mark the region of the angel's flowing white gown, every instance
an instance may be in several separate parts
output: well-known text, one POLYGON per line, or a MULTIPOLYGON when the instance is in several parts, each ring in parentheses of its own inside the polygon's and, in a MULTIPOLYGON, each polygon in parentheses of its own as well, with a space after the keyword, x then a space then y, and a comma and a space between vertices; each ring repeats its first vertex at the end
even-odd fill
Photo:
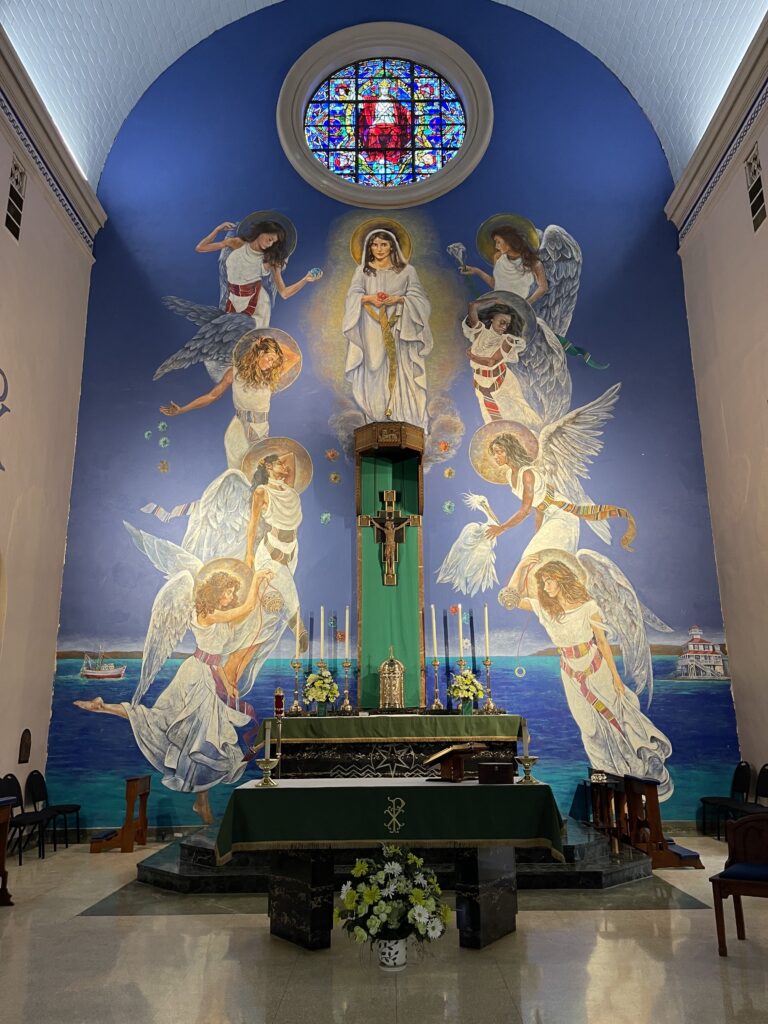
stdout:
POLYGON ((152 708, 123 702, 137 744, 145 757, 163 775, 162 784, 174 791, 195 792, 206 790, 220 783, 236 782, 244 771, 243 753, 235 730, 252 722, 249 716, 228 706, 217 694, 214 675, 218 662, 234 650, 232 628, 225 622, 202 627, 194 615, 190 625, 197 644, 197 653, 186 659, 152 708))
POLYGON ((226 312, 243 312, 252 317, 255 328, 270 326, 272 301, 268 284, 272 269, 265 264, 263 252, 252 249, 251 244, 247 243, 230 252, 224 261, 224 265, 228 287, 226 312))
MULTIPOLYGON (((580 532, 580 520, 575 514, 550 505, 544 510, 542 525, 528 544, 520 557, 520 562, 528 556, 546 549, 557 548, 574 554, 578 548, 580 532)), ((518 469, 517 484, 513 483, 513 472, 511 468, 507 468, 507 481, 514 494, 522 500, 524 484, 523 477, 526 472, 531 472, 534 478, 532 503, 534 510, 543 502, 547 492, 547 481, 539 469, 529 466, 518 469)), ((563 501, 562 495, 554 494, 553 497, 563 501)))
POLYGON ((224 441, 228 467, 239 469, 246 453, 252 445, 267 437, 269 433, 269 415, 272 393, 267 384, 253 387, 246 385, 234 370, 231 390, 235 413, 225 433, 224 441))
POLYGON ((603 615, 595 601, 591 600, 562 614, 562 619, 552 618, 535 599, 529 598, 533 610, 559 651, 562 682, 570 711, 581 732, 581 738, 591 766, 598 770, 621 776, 626 774, 654 779, 659 782, 658 795, 660 800, 668 799, 673 791, 673 782, 664 763, 673 750, 670 741, 641 711, 637 695, 626 686, 620 697, 614 689, 610 668, 598 650, 592 624, 603 625, 603 615))
POLYGON ((534 275, 531 271, 525 269, 521 257, 510 260, 505 253, 494 264, 493 273, 495 289, 510 292, 526 299, 533 289, 535 280, 534 275))

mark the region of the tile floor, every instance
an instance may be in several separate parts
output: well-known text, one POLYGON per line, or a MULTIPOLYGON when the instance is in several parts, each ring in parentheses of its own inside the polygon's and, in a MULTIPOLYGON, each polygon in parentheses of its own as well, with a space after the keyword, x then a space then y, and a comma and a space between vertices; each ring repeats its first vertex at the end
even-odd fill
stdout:
POLYGON ((312 954, 269 936, 263 896, 161 898, 135 883, 135 863, 147 853, 89 855, 86 845, 11 867, 10 887, 17 905, 0 909, 0 1021, 5 1024, 331 1024, 435 1024, 756 1024, 768 1023, 768 900, 745 900, 747 942, 737 942, 731 907, 726 906, 729 958, 718 957, 708 876, 722 866, 725 844, 701 837, 687 843, 700 851, 707 871, 657 871, 653 890, 627 887, 626 894, 565 893, 560 904, 553 893, 522 893, 517 932, 481 951, 459 950, 455 931, 413 956, 405 972, 391 977, 379 971, 368 953, 336 934, 332 950, 312 954))

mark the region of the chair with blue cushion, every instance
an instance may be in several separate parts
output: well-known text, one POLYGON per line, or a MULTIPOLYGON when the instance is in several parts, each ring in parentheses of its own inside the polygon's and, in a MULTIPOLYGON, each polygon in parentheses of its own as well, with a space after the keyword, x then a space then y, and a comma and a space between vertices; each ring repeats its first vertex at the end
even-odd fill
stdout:
POLYGON ((711 877, 718 942, 719 956, 727 956, 723 904, 723 900, 729 896, 733 897, 737 936, 741 940, 745 939, 745 930, 741 896, 768 897, 768 813, 759 813, 726 822, 726 839, 728 846, 728 858, 722 872, 711 877))

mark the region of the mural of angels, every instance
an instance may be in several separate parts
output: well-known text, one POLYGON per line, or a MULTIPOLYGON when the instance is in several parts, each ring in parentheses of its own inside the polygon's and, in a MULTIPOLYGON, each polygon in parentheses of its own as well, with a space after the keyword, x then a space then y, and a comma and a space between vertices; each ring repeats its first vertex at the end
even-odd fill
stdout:
MULTIPOLYGON (((542 232, 528 219, 517 214, 505 213, 491 216, 478 229, 476 241, 478 251, 492 267, 492 274, 478 267, 465 264, 461 252, 460 273, 479 276, 491 289, 508 291, 523 298, 536 307, 536 313, 556 335, 565 335, 572 318, 577 299, 582 263, 581 249, 573 237, 561 227, 552 224, 542 232)), ((464 243, 454 243, 448 249, 457 255, 460 245, 465 252, 464 243)))
MULTIPOLYGON (((263 328, 249 331, 236 340, 224 340, 217 345, 217 358, 223 358, 227 349, 230 353, 230 365, 212 389, 182 406, 173 401, 159 409, 166 416, 175 416, 209 406, 231 388, 235 414, 225 434, 224 441, 228 467, 239 468, 245 455, 252 445, 269 435, 269 412, 273 393, 283 390, 296 380, 301 370, 302 357, 298 345, 288 334, 275 328, 263 328)), ((155 376, 161 375, 162 366, 155 376)))
POLYGON ((73 702, 86 711, 115 715, 128 720, 141 753, 162 775, 163 785, 174 791, 196 793, 193 809, 209 825, 213 820, 207 791, 216 784, 237 782, 246 767, 236 730, 253 723, 253 709, 237 699, 236 680, 229 674, 225 659, 236 650, 243 638, 238 629, 258 607, 272 574, 268 567, 255 571, 238 560, 225 558, 205 563, 189 555, 185 567, 174 572, 156 595, 145 642, 139 683, 130 702, 108 704, 101 697, 73 702), (195 654, 187 658, 151 708, 140 703, 163 665, 189 628, 196 642, 195 654))
POLYGON ((586 549, 574 553, 555 549, 540 549, 520 562, 508 585, 499 592, 499 603, 510 609, 517 608, 534 613, 559 651, 561 677, 570 712, 579 728, 584 748, 593 768, 621 776, 628 774, 656 779, 660 801, 670 798, 674 787, 665 763, 673 750, 670 741, 641 711, 637 693, 652 692, 652 661, 643 620, 662 631, 671 631, 639 602, 631 584, 610 559, 586 549), (626 687, 615 663, 609 640, 610 635, 619 640, 626 674, 638 691, 626 687))
POLYGON ((368 423, 388 419, 412 423, 427 429, 427 393, 425 360, 434 346, 429 321, 431 306, 414 267, 409 262, 412 248, 410 236, 402 225, 386 218, 378 218, 359 225, 351 238, 350 249, 357 266, 347 292, 342 330, 348 342, 345 376, 351 386, 354 399, 368 423))
POLYGON ((321 279, 322 271, 315 267, 293 284, 285 285, 282 272, 295 248, 297 240, 296 228, 288 218, 276 211, 264 210, 253 213, 236 225, 232 222, 224 222, 216 227, 197 244, 196 251, 200 253, 219 252, 220 308, 229 313, 240 313, 250 318, 254 327, 270 326, 273 302, 278 294, 285 299, 292 297, 309 283, 321 279), (216 240, 223 231, 225 237, 216 240))

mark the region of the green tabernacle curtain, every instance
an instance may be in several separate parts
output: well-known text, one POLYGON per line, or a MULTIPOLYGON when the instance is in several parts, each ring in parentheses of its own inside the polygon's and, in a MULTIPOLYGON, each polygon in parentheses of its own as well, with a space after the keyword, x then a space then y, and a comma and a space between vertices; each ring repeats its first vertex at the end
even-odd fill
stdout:
MULTIPOLYGON (((420 561, 419 528, 405 527, 405 543, 399 545, 396 586, 384 586, 381 547, 376 538, 376 530, 362 526, 360 542, 359 586, 360 594, 360 707, 377 707, 379 703, 379 666, 388 656, 391 645, 395 655, 405 666, 404 691, 406 706, 415 707, 421 705, 422 635, 422 602, 420 590, 420 561)), ((393 489, 397 492, 397 508, 403 515, 418 514, 418 456, 398 457, 394 462, 388 454, 379 453, 362 456, 360 470, 361 492, 361 513, 375 516, 383 508, 382 491, 393 489)))

